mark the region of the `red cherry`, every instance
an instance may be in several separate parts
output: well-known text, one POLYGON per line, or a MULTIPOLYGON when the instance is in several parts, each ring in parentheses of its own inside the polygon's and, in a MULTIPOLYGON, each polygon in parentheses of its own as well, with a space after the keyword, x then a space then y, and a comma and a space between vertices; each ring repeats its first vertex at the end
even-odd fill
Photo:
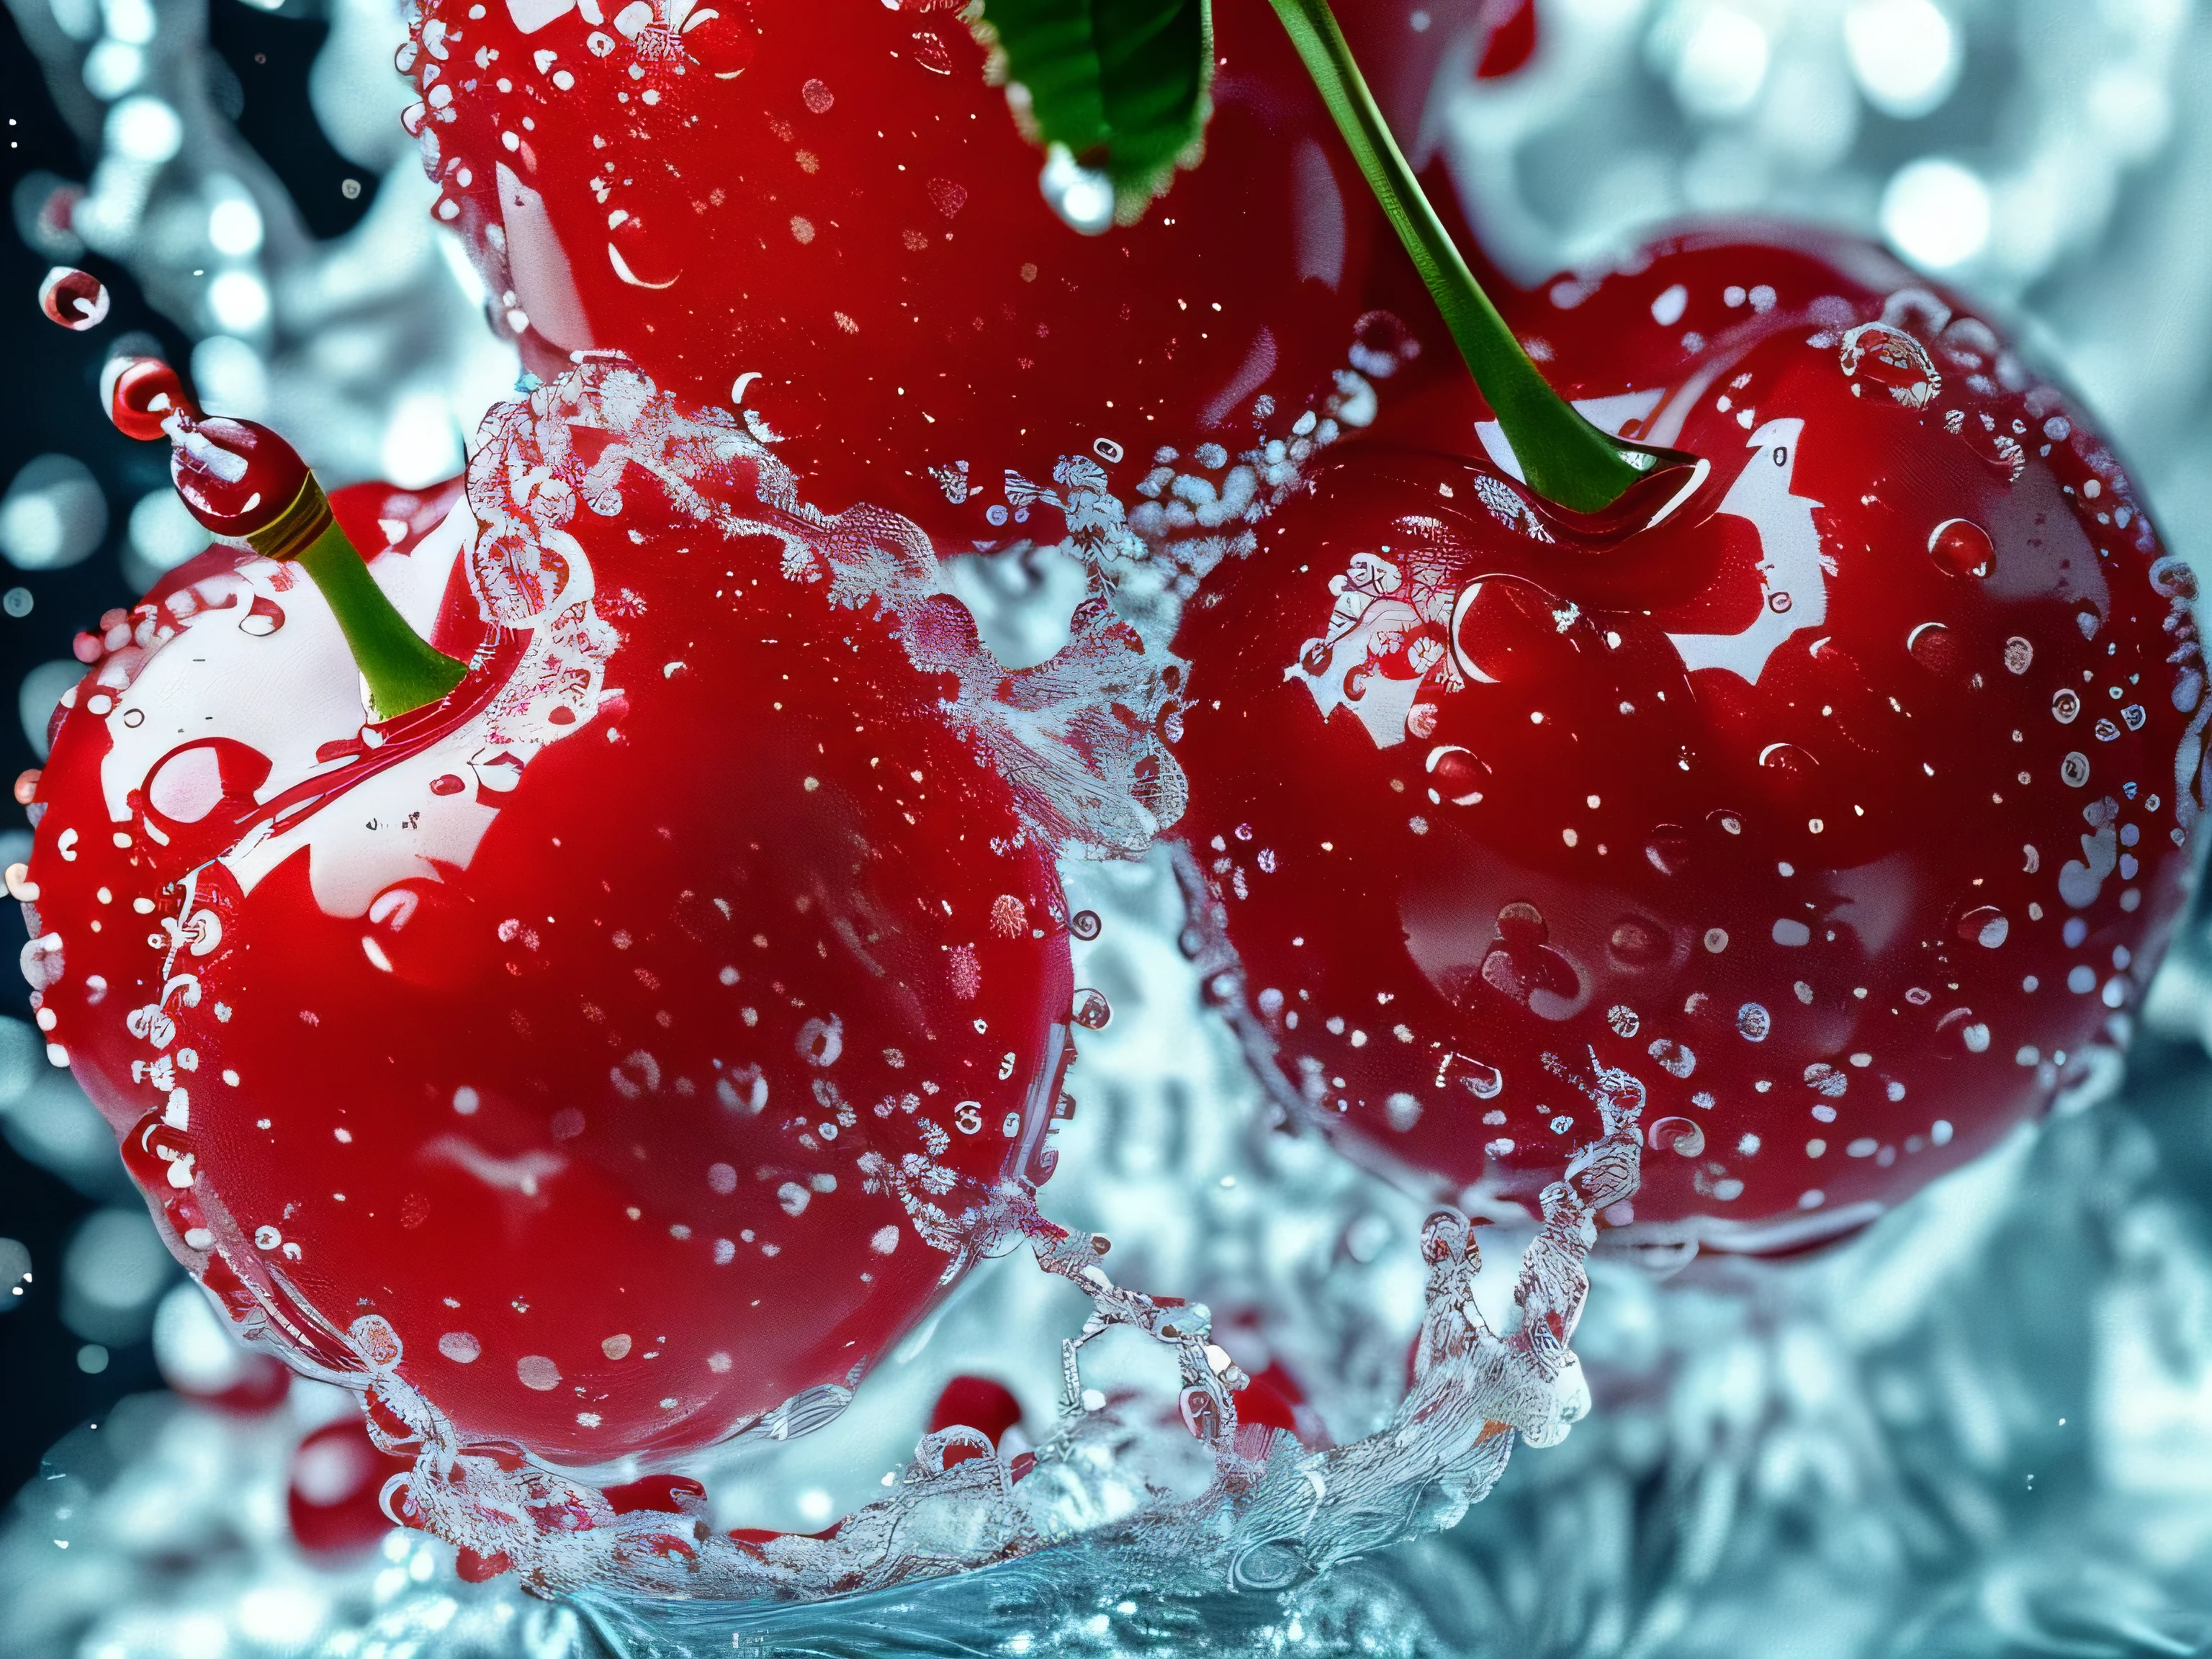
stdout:
POLYGON ((1020 1401, 1005 1385, 989 1378, 962 1374, 952 1378, 941 1390, 929 1419, 929 1431, 933 1433, 958 1425, 975 1429, 995 1444, 1023 1416, 1020 1401))
POLYGON ((159 358, 120 356, 111 358, 102 371, 101 398, 113 424, 127 436, 147 442, 166 435, 165 422, 176 414, 194 415, 198 413, 185 396, 174 370, 159 358))
POLYGON ((1190 774, 1190 874, 1242 1030, 1284 1103, 1391 1164, 1529 1204, 1595 1128, 1594 1069, 1622 1066, 1649 1090, 1639 1225, 1729 1248, 1775 1249, 1849 1228, 1992 1143, 2119 1040, 2174 919, 2185 860, 2179 848, 2203 800, 2192 721, 2204 684, 2186 570, 2165 554, 2129 482, 2072 404, 2021 368, 1994 329, 1856 244, 1777 246, 1698 236, 1656 246, 1603 281, 1566 279, 1512 307, 1517 332, 1553 339, 1561 376, 1601 420, 1709 459, 1712 472, 1656 526, 1572 520, 1528 495, 1495 427, 1464 392, 1386 422, 1401 447, 1427 421, 1431 453, 1378 445, 1343 458, 1262 531, 1262 550, 1200 596, 1176 647, 1194 665, 1180 757, 1190 774))
POLYGON ((1061 221, 1039 188, 1043 154, 1022 137, 961 9, 852 0, 767 0, 693 8, 672 0, 624 8, 534 3, 477 7, 441 0, 424 9, 403 57, 427 100, 418 121, 443 220, 465 236, 531 367, 550 378, 580 349, 622 349, 665 384, 703 403, 743 406, 805 481, 806 499, 831 510, 864 499, 915 518, 942 538, 1005 539, 1066 489, 1054 471, 1069 455, 1105 464, 1127 501, 1164 446, 1243 452, 1334 394, 1352 339, 1376 212, 1265 0, 1224 0, 1213 9, 1218 70, 1204 165, 1182 173, 1137 223, 1086 237, 1061 221))
POLYGON ((311 1555, 341 1556, 364 1552, 392 1529, 393 1523, 381 1507, 382 1488, 392 1477, 411 1470, 412 1462, 380 1450, 359 1419, 348 1419, 323 1425, 306 1437, 293 1453, 287 1492, 287 1511, 295 1540, 311 1555))
POLYGON ((238 1318, 264 1322, 299 1355, 369 1385, 372 1422, 391 1444, 437 1431, 582 1463, 704 1446, 789 1401, 782 1425, 816 1425, 964 1265, 963 1235, 1004 1182, 1042 1180, 1073 987, 1052 856, 942 702, 957 653, 917 659, 893 612, 838 608, 827 590, 860 559, 887 607, 900 569, 935 568, 917 533, 870 514, 825 525, 793 514, 769 461, 727 423, 701 425, 627 371, 601 371, 499 413, 477 457, 468 504, 418 541, 404 510, 373 574, 410 622, 475 665, 451 698, 388 723, 365 720, 358 678, 318 590, 283 566, 222 549, 116 625, 123 638, 75 691, 36 793, 40 1021, 117 1131, 170 1244, 238 1318))

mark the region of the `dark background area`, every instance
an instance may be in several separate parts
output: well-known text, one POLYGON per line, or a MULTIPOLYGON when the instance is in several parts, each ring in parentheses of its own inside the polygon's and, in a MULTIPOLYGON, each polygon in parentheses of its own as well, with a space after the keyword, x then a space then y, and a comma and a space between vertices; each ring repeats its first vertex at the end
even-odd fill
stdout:
MULTIPOLYGON (((38 307, 39 285, 51 263, 23 244, 11 221, 0 230, 0 354, 12 392, 0 401, 0 489, 33 456, 60 452, 89 465, 106 497, 110 528, 95 554, 69 569, 22 572, 0 563, 0 589, 24 588, 33 600, 27 615, 0 618, 0 781, 38 763, 17 713, 15 688, 30 668, 69 655, 72 637, 106 611, 136 599, 121 567, 131 505, 167 479, 167 448, 125 440, 106 422, 97 392, 100 371, 115 342, 129 332, 152 336, 181 372, 189 372, 190 337, 150 308, 122 269, 89 254, 82 265, 107 284, 113 308, 99 328, 76 334, 48 323, 38 307)), ((97 1204, 0 1142, 0 1235, 21 1241, 33 1255, 34 1281, 0 1318, 0 1504, 35 1473, 43 1450, 73 1425, 106 1412, 121 1395, 161 1386, 149 1342, 112 1350, 106 1370, 89 1376, 77 1364, 82 1341, 59 1321, 62 1251, 71 1231, 97 1204)), ((308 108, 307 71, 328 31, 314 16, 261 11, 235 0, 210 0, 209 34, 228 75, 210 89, 216 103, 290 191, 313 234, 331 238, 356 225, 374 200, 374 178, 351 199, 338 186, 361 171, 331 149, 308 108)), ((90 161, 58 112, 37 63, 7 12, 0 9, 0 118, 6 120, 5 190, 9 198, 23 176, 40 170, 82 181, 90 161)), ((14 967, 26 938, 18 906, 0 902, 0 1013, 27 1020, 27 988, 14 967)), ((0 793, 0 831, 21 830, 25 821, 10 797, 0 793)))

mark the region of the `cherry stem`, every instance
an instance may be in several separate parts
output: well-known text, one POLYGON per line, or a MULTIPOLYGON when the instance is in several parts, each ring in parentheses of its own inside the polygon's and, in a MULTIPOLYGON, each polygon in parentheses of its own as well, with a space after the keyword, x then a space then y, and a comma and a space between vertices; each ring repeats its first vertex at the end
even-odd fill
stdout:
POLYGON ((437 650, 416 633, 371 575, 362 557, 334 519, 297 558, 330 605, 365 682, 378 720, 388 720, 442 700, 466 673, 465 665, 437 650))
POLYGON ((1559 395, 1540 374, 1480 287, 1428 200, 1376 106, 1326 0, 1270 0, 1348 145, 1427 286, 1474 377, 1510 441, 1528 485, 1544 499, 1575 513, 1590 514, 1607 508, 1644 475, 1650 459, 1624 449, 1559 395))

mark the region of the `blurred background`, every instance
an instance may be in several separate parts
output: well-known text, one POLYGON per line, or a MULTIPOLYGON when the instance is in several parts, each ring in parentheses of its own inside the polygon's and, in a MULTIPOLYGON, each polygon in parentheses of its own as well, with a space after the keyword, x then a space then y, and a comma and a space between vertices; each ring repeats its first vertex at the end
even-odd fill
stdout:
MULTIPOLYGON (((1272 1636, 1216 1634, 1216 1645, 1416 1653, 2197 1653, 2212 1647, 2212 1206, 2204 1201, 2212 957, 2195 922, 2154 996, 2129 1076, 1815 1265, 1662 1286, 1609 1271, 1584 1332, 1600 1412, 1560 1452, 1520 1455, 1506 1488, 1452 1535, 1344 1576, 1272 1636)), ((1407 143, 1445 163, 1495 260, 1523 282, 1607 256, 1652 224, 1686 214, 1781 213, 1852 228, 1981 297, 2099 410, 2179 552, 2212 561, 2212 10, 2179 0, 1349 0, 1390 58, 1377 73, 1407 143)), ((0 776, 40 761, 47 714, 76 672, 70 639, 201 545, 167 488, 165 453, 116 435, 95 395, 101 362, 133 334, 184 367, 208 406, 276 424, 333 485, 374 476, 415 487, 459 471, 477 417, 516 375, 459 247, 434 233, 391 59, 404 26, 394 0, 6 0, 0 54, 11 233, 0 234, 0 776), (56 263, 101 276, 114 307, 100 329, 68 334, 38 315, 38 281, 56 263)), ((0 977, 0 1655, 568 1652, 594 1640, 573 1615, 455 1589, 433 1545, 387 1539, 358 1499, 380 1479, 338 1395, 257 1370, 177 1275, 116 1162, 112 1137, 64 1073, 46 1066, 15 975, 0 977)), ((1049 1207, 1115 1236, 1149 1282, 1254 1310, 1249 1340, 1331 1375, 1325 1351, 1414 1315, 1418 1286, 1390 1276, 1416 1218, 1395 1198, 1315 1150, 1257 1130, 1258 1104, 1176 951, 1173 885, 1155 865, 1071 871, 1071 887, 1110 924, 1080 972, 1118 1011, 1073 1082, 1085 1104, 1049 1207), (1300 1331, 1269 1325, 1269 1298, 1304 1309, 1300 1331)), ((902 1455, 917 1427, 890 1383, 854 1407, 842 1446, 726 1471, 717 1498, 748 1524, 817 1528, 902 1455)), ((1048 1414, 1064 1306, 994 1269, 898 1361, 927 1392, 969 1351, 988 1351, 1038 1421, 1048 1414)), ((1315 1401, 1342 1439, 1388 1405, 1390 1378, 1341 1366, 1315 1401)), ((1165 1646, 1133 1611, 1059 1632, 1085 1652, 1165 1646)), ((0 864, 28 847, 19 816, 0 825, 0 864)), ((11 904, 0 936, 11 959, 23 938, 11 904)))

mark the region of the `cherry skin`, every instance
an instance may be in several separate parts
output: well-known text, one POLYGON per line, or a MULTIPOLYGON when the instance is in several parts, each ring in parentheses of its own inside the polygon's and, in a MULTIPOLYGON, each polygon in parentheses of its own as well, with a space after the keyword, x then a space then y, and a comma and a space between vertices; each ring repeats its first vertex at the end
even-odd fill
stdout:
POLYGON ((1993 328, 1856 244, 1773 245, 1693 237, 1645 249, 1620 273, 1537 295, 1516 308, 1523 338, 1542 329, 1570 393, 1629 434, 1707 459, 1711 471, 1660 523, 1573 520, 1528 498, 1471 393, 1394 415, 1389 442, 1342 453, 1198 599, 1176 647, 1193 664, 1183 741, 1189 878, 1221 994, 1283 1103, 1418 1182, 1529 1206, 1595 1121, 1587 1087, 1599 1063, 1631 1070, 1650 1090, 1642 1190, 1607 1218, 1656 1240, 1778 1250, 1850 1230, 2042 1109, 2124 1032, 2180 902, 2185 833, 2203 806, 2203 671, 2185 569, 2164 553, 2130 484, 2073 404, 2022 369, 1993 328))
POLYGON ((1063 456, 1103 461, 1128 495, 1162 446, 1245 450, 1333 394, 1352 342, 1376 210, 1265 0, 1224 0, 1214 8, 1217 72, 1204 165, 1182 172, 1136 223, 1086 236, 1062 221, 1039 189, 1043 153, 1023 137, 958 7, 875 0, 757 0, 738 5, 433 0, 401 54, 426 100, 410 115, 441 194, 437 216, 463 235, 530 368, 550 378, 581 348, 617 349, 692 399, 750 411, 824 511, 865 500, 908 515, 956 547, 1026 535, 1037 497, 1003 482, 1009 470, 1047 490, 1063 456))
MULTIPOLYGON (((701 1447, 804 1393, 796 1426, 815 1425, 963 1266, 958 1227, 1001 1181, 1042 1179, 1073 984, 1054 866, 1002 782, 944 714, 942 679, 920 672, 888 616, 831 604, 823 550, 861 545, 878 526, 776 520, 738 434, 706 457, 692 428, 655 438, 672 405, 617 371, 502 410, 487 428, 465 501, 342 491, 336 509, 414 627, 472 666, 446 702, 375 724, 320 592, 283 566, 222 547, 165 580, 74 691, 35 792, 31 973, 40 1026, 110 1121, 172 1247, 240 1322, 262 1326, 296 1364, 345 1379, 392 1374, 465 1442, 502 1443, 573 1465, 701 1447), (727 537, 699 511, 762 514, 793 534, 727 537)), ((422 1413, 378 1385, 370 1413, 387 1446, 426 1431, 422 1413)))

